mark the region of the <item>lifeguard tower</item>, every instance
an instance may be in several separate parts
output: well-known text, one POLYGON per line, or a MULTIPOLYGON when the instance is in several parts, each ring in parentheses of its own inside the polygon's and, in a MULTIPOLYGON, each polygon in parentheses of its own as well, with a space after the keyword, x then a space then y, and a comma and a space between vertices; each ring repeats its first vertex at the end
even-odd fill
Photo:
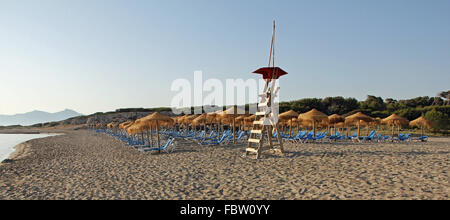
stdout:
POLYGON ((273 26, 273 32, 269 58, 269 63, 268 67, 261 68, 255 71, 254 73, 262 75, 266 83, 263 92, 259 95, 260 99, 257 109, 256 116, 250 136, 248 140, 248 146, 246 150, 246 157, 250 154, 256 154, 256 159, 259 159, 263 153, 274 153, 282 155, 284 154, 283 143, 279 130, 278 123, 278 114, 279 112, 278 107, 274 101, 280 88, 276 86, 276 82, 281 76, 289 74, 279 67, 275 67, 275 20, 273 26), (274 132, 276 132, 274 136, 274 132))

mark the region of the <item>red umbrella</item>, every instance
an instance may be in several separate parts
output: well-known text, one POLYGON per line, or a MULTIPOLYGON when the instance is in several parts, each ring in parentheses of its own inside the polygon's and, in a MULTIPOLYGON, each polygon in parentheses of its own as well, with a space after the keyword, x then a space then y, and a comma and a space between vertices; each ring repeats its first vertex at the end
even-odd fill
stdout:
POLYGON ((281 76, 289 74, 280 68, 278 67, 263 67, 265 68, 261 68, 253 72, 254 73, 258 74, 262 74, 263 75, 263 79, 272 79, 274 78, 273 75, 275 75, 275 80, 276 79, 279 79, 280 75, 281 76))

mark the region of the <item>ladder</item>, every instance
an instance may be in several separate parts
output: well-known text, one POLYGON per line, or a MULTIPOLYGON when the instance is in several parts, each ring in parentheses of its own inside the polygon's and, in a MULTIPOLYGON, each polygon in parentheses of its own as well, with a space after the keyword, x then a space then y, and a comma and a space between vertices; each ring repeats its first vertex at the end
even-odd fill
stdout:
POLYGON ((248 146, 246 150, 246 156, 249 156, 249 154, 256 154, 256 159, 260 159, 261 155, 265 152, 277 153, 283 155, 284 152, 282 140, 281 136, 279 132, 278 123, 278 117, 277 113, 273 110, 273 98, 275 98, 275 94, 278 92, 279 88, 275 86, 276 78, 271 80, 267 80, 262 94, 259 95, 261 99, 260 103, 258 105, 256 115, 255 113, 256 118, 253 123, 253 127, 250 134, 248 141, 248 146), (279 143, 274 143, 273 133, 274 129, 277 133, 277 142, 279 143), (265 142, 267 136, 267 145, 265 142))

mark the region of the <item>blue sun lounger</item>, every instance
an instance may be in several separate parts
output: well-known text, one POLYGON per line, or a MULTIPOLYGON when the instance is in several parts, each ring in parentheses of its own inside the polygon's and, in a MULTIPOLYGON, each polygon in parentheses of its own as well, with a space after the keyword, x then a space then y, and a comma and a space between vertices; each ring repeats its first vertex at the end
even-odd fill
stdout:
POLYGON ((176 146, 174 143, 175 138, 171 138, 167 140, 166 144, 162 145, 164 146, 153 148, 151 148, 141 147, 137 149, 142 152, 157 151, 164 151, 169 154, 173 152, 175 150, 176 146))

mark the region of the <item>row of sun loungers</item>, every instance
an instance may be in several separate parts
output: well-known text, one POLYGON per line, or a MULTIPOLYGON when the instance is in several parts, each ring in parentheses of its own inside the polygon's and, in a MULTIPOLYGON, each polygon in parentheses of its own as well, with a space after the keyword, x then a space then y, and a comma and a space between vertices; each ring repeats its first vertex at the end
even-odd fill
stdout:
MULTIPOLYGON (((233 136, 236 135, 236 143, 243 143, 247 141, 249 133, 245 131, 238 131, 234 135, 231 130, 224 130, 219 137, 219 133, 215 131, 202 131, 198 132, 186 130, 185 131, 165 130, 159 132, 163 137, 163 145, 154 147, 156 144, 149 145, 151 144, 147 141, 140 139, 138 135, 130 136, 125 133, 117 133, 110 130, 94 130, 99 133, 105 133, 118 139, 123 142, 128 146, 132 146, 142 152, 146 152, 163 151, 167 153, 172 153, 176 148, 176 140, 180 140, 198 144, 202 146, 225 145, 233 141, 233 136)), ((295 143, 313 143, 345 141, 360 142, 402 142, 419 141, 424 142, 428 140, 427 136, 412 138, 410 134, 401 134, 397 137, 386 136, 373 131, 367 136, 358 136, 356 132, 351 137, 344 134, 337 133, 332 135, 327 135, 327 132, 319 132, 314 136, 312 131, 301 131, 296 134, 291 133, 291 135, 280 133, 280 134, 284 141, 295 143)), ((274 133, 272 138, 277 138, 278 133, 274 133)))

